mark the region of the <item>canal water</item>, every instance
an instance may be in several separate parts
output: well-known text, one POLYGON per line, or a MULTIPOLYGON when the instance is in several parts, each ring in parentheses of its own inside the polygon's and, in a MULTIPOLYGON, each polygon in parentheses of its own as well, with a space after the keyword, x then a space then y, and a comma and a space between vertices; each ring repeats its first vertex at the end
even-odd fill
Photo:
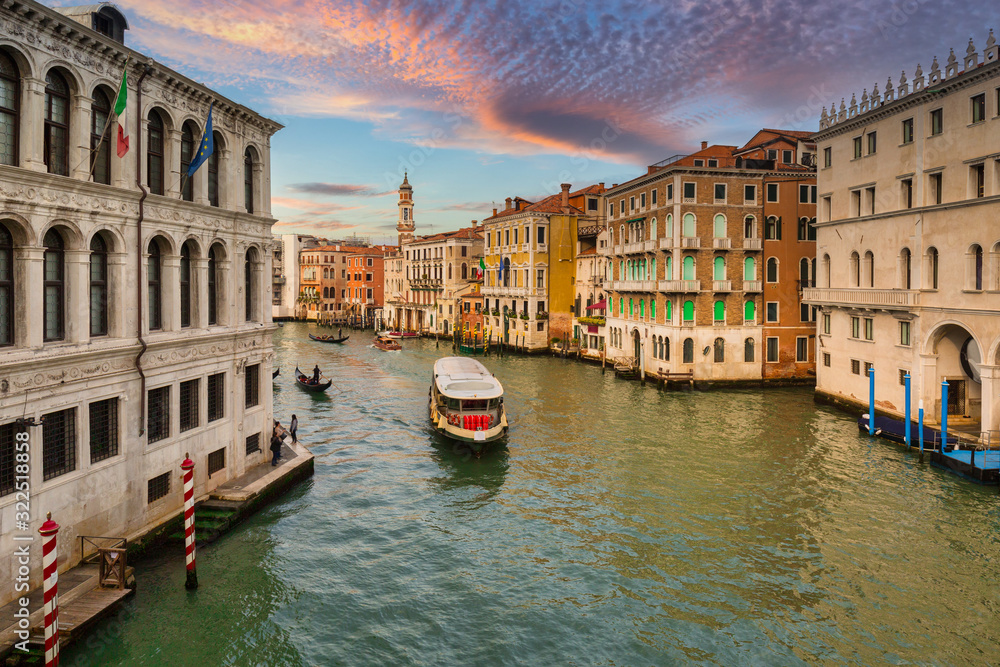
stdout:
POLYGON ((138 594, 128 607, 63 656, 63 665, 406 665, 568 664, 587 665, 879 663, 994 664, 1000 659, 1000 499, 995 488, 983 488, 931 467, 886 442, 860 436, 852 417, 814 404, 810 389, 662 392, 618 380, 594 366, 553 358, 490 357, 484 361, 503 383, 512 424, 507 446, 477 459, 437 438, 428 428, 426 403, 432 363, 450 349, 425 340, 405 342, 402 353, 369 348, 370 334, 353 332, 346 346, 313 343, 305 335, 316 327, 289 323, 277 332, 276 415, 285 423, 297 413, 301 438, 316 455, 315 476, 199 554, 199 590, 185 592, 182 553, 162 554, 138 563, 138 594), (312 396, 293 386, 293 368, 311 369, 315 363, 335 382, 326 396, 312 396))

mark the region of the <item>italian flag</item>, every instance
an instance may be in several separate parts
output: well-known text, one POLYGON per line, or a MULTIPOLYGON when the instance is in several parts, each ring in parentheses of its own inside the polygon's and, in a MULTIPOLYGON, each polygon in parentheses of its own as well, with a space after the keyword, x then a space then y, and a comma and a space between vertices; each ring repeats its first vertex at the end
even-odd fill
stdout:
POLYGON ((114 113, 116 114, 118 127, 117 134, 117 154, 119 158, 123 158, 129 150, 129 138, 127 118, 127 78, 126 80, 127 66, 123 73, 121 82, 117 97, 114 106, 114 113))

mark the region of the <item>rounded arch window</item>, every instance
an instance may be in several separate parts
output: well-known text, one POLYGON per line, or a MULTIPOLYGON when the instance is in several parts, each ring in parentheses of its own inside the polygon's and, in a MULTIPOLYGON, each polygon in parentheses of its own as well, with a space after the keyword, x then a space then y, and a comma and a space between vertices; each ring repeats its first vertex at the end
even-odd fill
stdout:
POLYGON ((110 154, 110 127, 111 103, 109 95, 101 88, 97 88, 94 92, 91 108, 91 169, 94 182, 110 185, 111 181, 110 169, 111 165, 110 154))
POLYGON ((165 174, 164 169, 164 123, 160 114, 156 109, 149 111, 147 131, 147 184, 152 194, 163 195, 165 174))
POLYGON ((101 234, 95 234, 90 243, 89 274, 90 320, 90 333, 91 337, 106 335, 108 331, 108 246, 101 234))
POLYGON ((0 49, 0 164, 16 166, 18 161, 19 116, 20 110, 20 73, 16 63, 7 53, 0 49))
POLYGON ((62 340, 64 338, 65 322, 65 245, 61 234, 56 229, 50 229, 46 234, 43 241, 44 249, 43 269, 44 287, 43 321, 44 341, 62 340))
POLYGON ((69 176, 69 104, 70 88, 62 74, 51 69, 46 75, 44 137, 44 161, 49 173, 69 176))
POLYGON ((14 345, 14 315, 15 297, 14 266, 13 262, 14 252, 13 236, 5 224, 0 223, 0 346, 14 345))

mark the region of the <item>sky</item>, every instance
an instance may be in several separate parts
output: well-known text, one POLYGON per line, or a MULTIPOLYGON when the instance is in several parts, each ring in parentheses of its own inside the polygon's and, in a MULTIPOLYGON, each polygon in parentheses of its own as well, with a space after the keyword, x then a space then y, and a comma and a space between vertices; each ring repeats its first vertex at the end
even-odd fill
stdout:
MULTIPOLYGON (((286 126, 271 139, 272 210, 276 233, 309 233, 332 238, 358 234, 378 243, 395 241, 397 189, 406 171, 413 186, 417 234, 453 230, 485 218, 509 196, 534 200, 559 191, 559 183, 570 182, 574 190, 599 182, 614 184, 641 175, 648 164, 699 149, 700 142, 742 145, 761 127, 816 131, 821 108, 907 73, 909 79, 919 62, 927 72, 935 55, 943 68, 951 47, 962 60, 970 37, 981 53, 1000 12, 992 3, 957 3, 952 0, 729 0, 601 0, 368 0, 119 0, 130 25, 126 44, 286 126)), ((82 3, 46 0, 50 6, 82 3)))

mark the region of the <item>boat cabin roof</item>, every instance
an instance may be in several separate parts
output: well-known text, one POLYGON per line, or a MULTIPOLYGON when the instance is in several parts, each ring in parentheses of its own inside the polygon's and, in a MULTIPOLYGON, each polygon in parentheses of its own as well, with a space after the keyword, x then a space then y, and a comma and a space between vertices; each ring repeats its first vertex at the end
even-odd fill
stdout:
POLYGON ((438 391, 449 398, 464 399, 484 399, 497 398, 503 396, 503 389, 499 381, 477 360, 464 357, 445 357, 435 362, 434 369, 434 378, 438 391))

